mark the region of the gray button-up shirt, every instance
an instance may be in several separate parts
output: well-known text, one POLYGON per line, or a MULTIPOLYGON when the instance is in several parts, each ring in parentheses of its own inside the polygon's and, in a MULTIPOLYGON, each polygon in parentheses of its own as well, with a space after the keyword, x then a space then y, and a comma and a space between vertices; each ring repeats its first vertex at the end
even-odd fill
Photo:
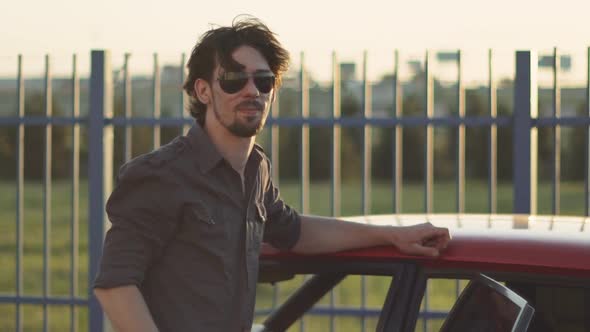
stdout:
POLYGON ((288 250, 297 242, 300 232, 300 220, 298 214, 283 202, 270 177, 270 162, 260 147, 255 146, 247 162, 245 173, 245 193, 242 189, 240 176, 220 155, 202 128, 196 123, 185 137, 179 137, 157 150, 132 160, 120 169, 116 186, 107 203, 107 212, 112 225, 106 236, 100 270, 94 284, 95 288, 109 288, 126 285, 138 286, 157 325, 161 332, 204 331, 236 331, 250 328, 253 317, 260 245, 263 240, 280 249, 288 250))

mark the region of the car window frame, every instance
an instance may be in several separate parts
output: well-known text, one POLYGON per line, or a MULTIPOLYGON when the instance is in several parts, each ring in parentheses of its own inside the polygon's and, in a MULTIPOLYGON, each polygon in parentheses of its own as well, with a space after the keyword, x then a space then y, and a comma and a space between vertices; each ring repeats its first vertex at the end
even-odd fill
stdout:
POLYGON ((425 287, 415 285, 420 267, 417 263, 410 261, 391 262, 386 260, 366 261, 323 259, 322 258, 306 259, 265 259, 260 262, 260 282, 279 282, 283 280, 287 280, 296 275, 314 275, 282 304, 275 308, 262 324, 266 327, 265 331, 283 331, 305 315, 322 297, 337 285, 347 276, 355 275, 391 277, 389 288, 384 300, 378 320, 377 331, 400 331, 405 326, 416 320, 419 307, 411 312, 409 303, 416 298, 415 291, 425 287), (314 291, 320 291, 321 294, 309 294, 314 291), (313 301, 309 301, 308 296, 313 296, 313 301), (413 320, 407 320, 413 316, 413 320))
MULTIPOLYGON (((466 280, 470 280, 477 277, 479 274, 483 274, 491 278, 496 281, 505 283, 516 282, 521 282, 544 286, 567 287, 590 289, 590 279, 581 277, 568 275, 564 276, 553 274, 538 274, 536 271, 531 273, 506 271, 490 269, 481 270, 449 268, 420 268, 420 273, 417 277, 424 281, 424 288, 414 290, 415 297, 410 304, 413 309, 411 319, 415 323, 400 330, 389 330, 393 331, 414 332, 422 300, 427 289, 427 283, 429 279, 466 280)), ((588 315, 588 319, 590 322, 590 315, 588 315)))

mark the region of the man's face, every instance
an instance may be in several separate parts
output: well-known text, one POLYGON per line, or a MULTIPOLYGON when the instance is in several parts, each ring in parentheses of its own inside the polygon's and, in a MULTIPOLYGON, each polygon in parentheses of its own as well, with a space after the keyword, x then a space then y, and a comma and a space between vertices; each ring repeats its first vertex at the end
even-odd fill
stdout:
POLYGON ((218 65, 214 71, 211 83, 212 93, 211 102, 208 106, 207 121, 216 120, 232 134, 241 137, 253 137, 263 128, 274 94, 274 77, 267 62, 260 52, 249 46, 242 46, 233 51, 232 58, 244 67, 239 71, 230 71, 223 68, 218 65), (248 80, 240 89, 240 81, 248 80), (268 83, 272 79, 273 87, 269 89, 268 83), (214 115, 214 120, 211 115, 214 115))

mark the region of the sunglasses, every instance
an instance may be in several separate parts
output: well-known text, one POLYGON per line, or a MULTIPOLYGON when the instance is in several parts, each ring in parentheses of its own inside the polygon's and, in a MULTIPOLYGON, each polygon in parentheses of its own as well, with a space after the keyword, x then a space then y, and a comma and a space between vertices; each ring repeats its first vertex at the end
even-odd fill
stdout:
POLYGON ((238 92, 245 87, 250 77, 252 78, 256 87, 260 93, 269 93, 273 88, 275 84, 275 77, 273 73, 264 71, 265 72, 256 72, 251 74, 244 72, 224 72, 218 79, 221 89, 228 94, 233 94, 238 92))

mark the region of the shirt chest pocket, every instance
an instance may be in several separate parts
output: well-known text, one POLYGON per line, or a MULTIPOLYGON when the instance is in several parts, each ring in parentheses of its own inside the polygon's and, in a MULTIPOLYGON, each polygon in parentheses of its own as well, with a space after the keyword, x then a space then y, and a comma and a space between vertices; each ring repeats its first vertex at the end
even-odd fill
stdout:
POLYGON ((249 244, 248 242, 249 251, 255 252, 256 257, 260 248, 260 243, 262 242, 264 231, 264 226, 266 222, 267 217, 265 208, 260 204, 255 204, 254 209, 253 218, 249 220, 248 226, 249 232, 248 231, 249 238, 248 236, 249 244))
POLYGON ((190 242, 199 246, 210 248, 214 248, 218 246, 222 246, 227 237, 224 220, 221 216, 213 211, 202 202, 198 201, 186 205, 183 211, 183 220, 182 227, 179 234, 180 239, 190 242))

